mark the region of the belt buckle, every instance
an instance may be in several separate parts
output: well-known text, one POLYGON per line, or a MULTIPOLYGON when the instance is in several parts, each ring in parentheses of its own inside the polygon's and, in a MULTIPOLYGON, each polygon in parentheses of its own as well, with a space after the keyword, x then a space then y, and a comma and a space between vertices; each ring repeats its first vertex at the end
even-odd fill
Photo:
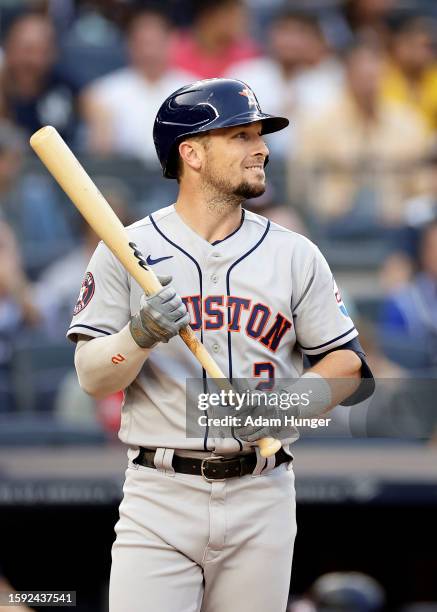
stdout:
POLYGON ((207 457, 203 459, 202 458, 200 470, 201 470, 201 475, 204 479, 205 481, 210 482, 222 482, 226 480, 225 478, 208 478, 205 474, 205 463, 209 461, 213 462, 214 461, 218 461, 225 458, 222 456, 210 456, 212 457, 207 457))

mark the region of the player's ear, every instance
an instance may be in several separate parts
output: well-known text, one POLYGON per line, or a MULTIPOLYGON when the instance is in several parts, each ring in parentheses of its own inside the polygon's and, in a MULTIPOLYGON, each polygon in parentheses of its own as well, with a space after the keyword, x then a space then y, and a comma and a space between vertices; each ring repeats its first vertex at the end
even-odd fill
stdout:
POLYGON ((193 139, 182 141, 179 145, 179 154, 182 160, 192 169, 197 171, 201 169, 203 158, 203 149, 200 143, 193 139))

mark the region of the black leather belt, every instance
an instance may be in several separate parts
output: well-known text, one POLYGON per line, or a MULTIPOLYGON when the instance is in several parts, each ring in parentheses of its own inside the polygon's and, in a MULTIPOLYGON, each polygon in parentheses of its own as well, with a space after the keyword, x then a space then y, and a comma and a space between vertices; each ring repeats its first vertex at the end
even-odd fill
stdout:
MULTIPOLYGON (((252 473, 255 468, 257 461, 256 452, 231 458, 225 458, 221 456, 213 457, 207 457, 203 459, 173 455, 172 466, 176 472, 201 476, 207 480, 223 480, 228 478, 239 477, 252 473)), ((141 447, 139 454, 132 463, 156 469, 154 462, 155 450, 141 447)), ((281 448, 275 455, 275 466, 292 461, 292 457, 281 448)))

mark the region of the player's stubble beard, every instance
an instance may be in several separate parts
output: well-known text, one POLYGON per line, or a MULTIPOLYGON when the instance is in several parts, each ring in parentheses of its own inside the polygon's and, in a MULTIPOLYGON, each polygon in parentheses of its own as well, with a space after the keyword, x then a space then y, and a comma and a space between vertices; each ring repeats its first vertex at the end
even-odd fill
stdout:
POLYGON ((215 172, 209 163, 205 166, 201 187, 208 210, 222 216, 227 210, 238 208, 245 200, 257 197, 263 194, 266 188, 265 183, 252 184, 248 181, 243 179, 236 185, 227 177, 215 172))

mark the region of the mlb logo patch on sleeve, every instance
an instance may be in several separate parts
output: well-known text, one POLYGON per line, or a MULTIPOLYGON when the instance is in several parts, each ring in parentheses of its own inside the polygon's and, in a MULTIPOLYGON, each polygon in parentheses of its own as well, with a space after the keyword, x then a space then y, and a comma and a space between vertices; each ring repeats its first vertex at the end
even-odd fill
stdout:
POLYGON ((80 312, 88 305, 92 298, 94 294, 95 287, 95 283, 94 278, 91 272, 87 272, 83 281, 81 287, 78 299, 73 311, 73 316, 77 315, 80 312))
POLYGON ((345 317, 349 317, 347 310, 344 304, 339 290, 335 281, 334 279, 333 283, 334 287, 334 294, 339 308, 341 312, 345 317))

